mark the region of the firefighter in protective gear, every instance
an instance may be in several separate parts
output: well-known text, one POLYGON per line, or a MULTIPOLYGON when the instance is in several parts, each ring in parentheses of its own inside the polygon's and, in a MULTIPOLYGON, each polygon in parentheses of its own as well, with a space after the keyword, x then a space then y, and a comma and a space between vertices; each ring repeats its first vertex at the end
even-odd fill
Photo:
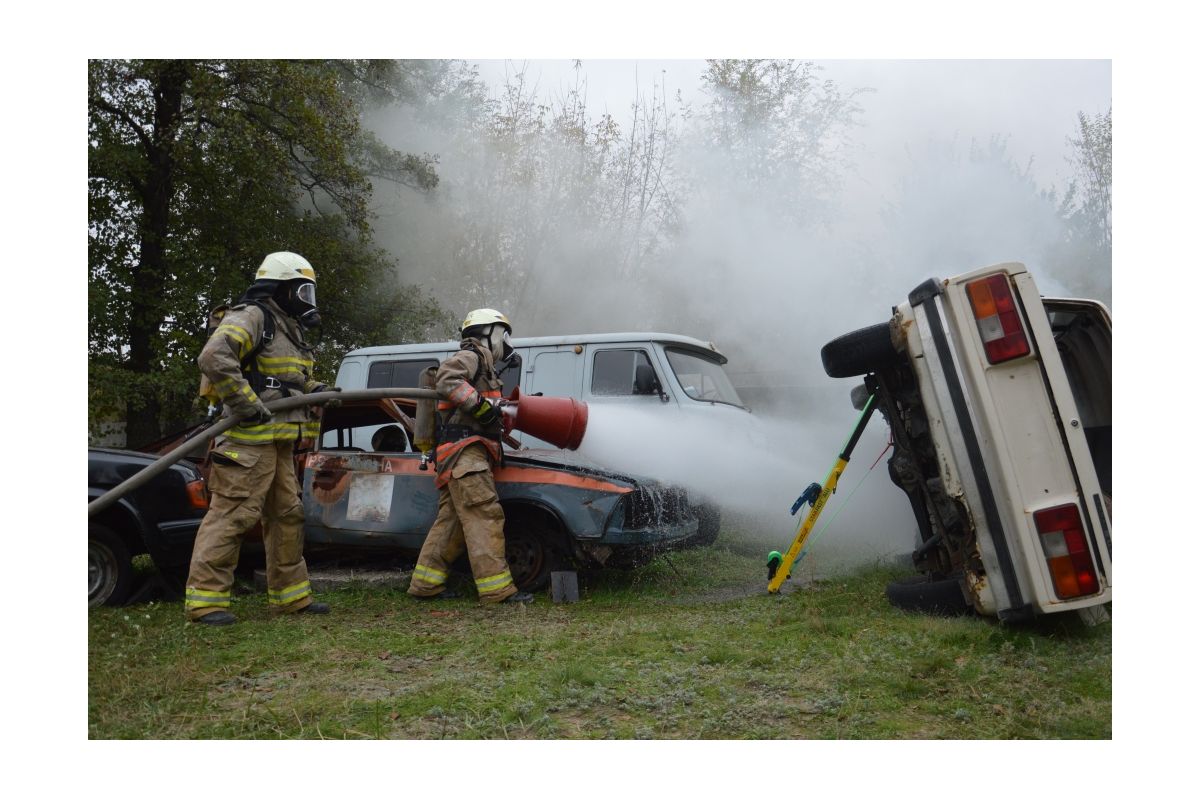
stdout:
POLYGON ((504 315, 490 308, 472 311, 462 325, 462 339, 459 351, 438 366, 435 388, 439 395, 435 485, 439 488, 438 515, 421 548, 408 593, 420 599, 455 596, 445 590, 450 566, 466 548, 480 600, 485 603, 515 603, 532 601, 532 595, 517 589, 505 558, 504 515, 498 499, 492 470, 501 460, 502 413, 499 406, 502 385, 495 364, 513 354, 509 340, 512 325, 504 315))
POLYGON ((185 609, 188 619, 212 625, 226 625, 237 621, 229 609, 242 536, 261 519, 267 564, 268 601, 274 612, 328 613, 328 605, 314 602, 303 554, 303 512, 293 458, 296 442, 318 437, 320 424, 307 406, 274 415, 263 404, 282 397, 330 390, 313 378, 312 348, 304 340, 304 331, 319 324, 315 293, 315 272, 307 260, 291 252, 268 254, 243 298, 225 314, 198 357, 199 367, 224 405, 225 413, 243 420, 218 439, 211 452, 210 507, 197 533, 186 586, 185 609))

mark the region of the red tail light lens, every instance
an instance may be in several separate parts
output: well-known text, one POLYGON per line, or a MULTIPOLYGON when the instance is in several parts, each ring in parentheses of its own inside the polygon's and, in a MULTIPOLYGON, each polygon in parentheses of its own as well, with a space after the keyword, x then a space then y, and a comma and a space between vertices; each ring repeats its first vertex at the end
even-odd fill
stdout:
POLYGON ((190 504, 195 508, 200 509, 207 509, 209 505, 205 482, 202 480, 195 480, 186 484, 186 488, 190 504))
POLYGON ((1019 313, 1006 275, 1001 273, 969 283, 966 288, 989 363, 996 364, 1026 355, 1030 352, 1030 347, 1021 323, 1019 313))
POLYGON ((1073 504, 1068 504, 1034 512, 1034 519, 1057 595, 1063 600, 1097 593, 1099 588, 1093 561, 1087 546, 1078 507, 1073 504))

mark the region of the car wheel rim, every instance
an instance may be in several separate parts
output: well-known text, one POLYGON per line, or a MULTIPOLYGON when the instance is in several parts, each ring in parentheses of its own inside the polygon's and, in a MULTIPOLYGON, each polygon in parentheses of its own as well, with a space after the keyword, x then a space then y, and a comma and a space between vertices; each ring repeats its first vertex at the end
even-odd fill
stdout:
POLYGON ((545 559, 545 551, 540 541, 530 536, 521 535, 506 539, 506 556, 514 582, 519 586, 527 586, 539 575, 544 567, 545 559))
POLYGON ((90 540, 88 550, 88 568, 89 588, 88 592, 89 606, 99 606, 112 594, 118 579, 118 567, 115 555, 110 549, 96 542, 90 540))

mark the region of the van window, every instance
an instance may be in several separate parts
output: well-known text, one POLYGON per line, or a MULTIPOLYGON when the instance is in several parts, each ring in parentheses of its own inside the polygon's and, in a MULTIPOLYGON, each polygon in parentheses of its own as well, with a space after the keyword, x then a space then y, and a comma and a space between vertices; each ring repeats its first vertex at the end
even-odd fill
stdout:
POLYGON ((707 358, 694 352, 678 349, 666 348, 668 361, 685 393, 692 399, 723 403, 745 407, 720 363, 714 359, 707 358))
MULTIPOLYGON (((578 357, 573 351, 550 351, 536 353, 527 391, 533 393, 541 392, 550 396, 576 396, 580 389, 576 374, 576 368, 578 357)), ((516 369, 505 375, 516 373, 516 369)), ((508 386, 506 381, 506 395, 508 386)))
POLYGON ((646 353, 641 350, 600 350, 595 353, 592 372, 591 393, 597 396, 659 395, 661 384, 646 353))
POLYGON ((415 388, 418 384, 418 378, 421 371, 431 366, 437 366, 438 362, 436 359, 380 361, 371 364, 368 375, 367 388, 388 388, 392 387, 409 388, 415 388))

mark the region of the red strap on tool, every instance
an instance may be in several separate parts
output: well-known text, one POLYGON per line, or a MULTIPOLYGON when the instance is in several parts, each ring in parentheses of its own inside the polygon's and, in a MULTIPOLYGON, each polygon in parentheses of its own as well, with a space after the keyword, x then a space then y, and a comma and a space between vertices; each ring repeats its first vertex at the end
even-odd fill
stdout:
POLYGON ((889 440, 882 452, 872 465, 868 471, 873 470, 886 453, 894 446, 894 442, 892 432, 889 426, 889 440))

